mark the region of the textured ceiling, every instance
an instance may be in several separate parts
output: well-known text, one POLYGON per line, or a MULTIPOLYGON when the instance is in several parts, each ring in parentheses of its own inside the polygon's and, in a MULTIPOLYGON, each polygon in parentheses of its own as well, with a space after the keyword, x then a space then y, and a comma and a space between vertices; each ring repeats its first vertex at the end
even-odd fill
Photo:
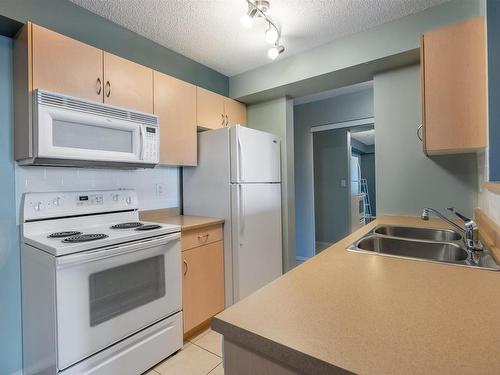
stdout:
MULTIPOLYGON (((243 72, 271 62, 267 56, 268 45, 264 39, 265 24, 258 19, 251 30, 243 28, 240 22, 240 17, 247 9, 246 0, 69 0, 74 3, 160 44, 229 76, 243 72)), ((272 17, 278 20, 282 27, 283 40, 286 50, 278 59, 298 53, 346 35, 358 32, 448 1, 446 0, 271 0, 272 17)))

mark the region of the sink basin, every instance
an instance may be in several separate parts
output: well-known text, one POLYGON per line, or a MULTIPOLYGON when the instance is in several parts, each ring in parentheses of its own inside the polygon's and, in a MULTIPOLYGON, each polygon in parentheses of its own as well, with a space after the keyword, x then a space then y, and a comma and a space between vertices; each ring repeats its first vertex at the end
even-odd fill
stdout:
POLYGON ((387 236, 396 237, 416 239, 422 240, 437 241, 442 241, 446 242, 451 241, 457 241, 462 239, 462 235, 452 230, 412 227, 398 226, 382 225, 375 228, 374 232, 378 234, 387 236))
POLYGON ((467 259, 467 253, 463 248, 454 243, 442 242, 410 241, 402 239, 386 237, 376 235, 372 235, 363 238, 354 245, 354 250, 358 249, 368 252, 373 252, 387 255, 411 258, 425 259, 443 262, 456 263, 464 263, 467 259))

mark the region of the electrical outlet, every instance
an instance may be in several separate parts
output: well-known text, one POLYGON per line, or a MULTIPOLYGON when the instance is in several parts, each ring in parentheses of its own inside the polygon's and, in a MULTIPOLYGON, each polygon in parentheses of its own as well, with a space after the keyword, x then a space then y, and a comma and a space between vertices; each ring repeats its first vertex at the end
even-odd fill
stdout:
POLYGON ((340 182, 340 186, 343 187, 347 187, 347 181, 345 179, 341 179, 340 182))
POLYGON ((161 183, 157 183, 155 186, 155 190, 156 194, 157 197, 161 197, 165 195, 166 189, 165 185, 161 183))

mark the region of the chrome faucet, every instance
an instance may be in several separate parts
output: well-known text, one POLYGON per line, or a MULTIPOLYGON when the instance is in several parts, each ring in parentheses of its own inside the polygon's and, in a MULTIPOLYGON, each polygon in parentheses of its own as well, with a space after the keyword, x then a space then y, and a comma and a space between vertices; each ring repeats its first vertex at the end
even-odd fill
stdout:
POLYGON ((483 250, 483 246, 479 239, 478 232, 478 228, 476 223, 471 219, 465 216, 458 212, 456 212, 454 208, 447 208, 447 210, 453 213, 464 222, 464 228, 463 228, 442 214, 438 211, 432 208, 424 208, 421 215, 422 220, 429 220, 429 213, 431 213, 445 221, 451 225, 463 234, 464 238, 465 246, 469 256, 469 259, 476 263, 478 262, 479 258, 479 253, 483 250))

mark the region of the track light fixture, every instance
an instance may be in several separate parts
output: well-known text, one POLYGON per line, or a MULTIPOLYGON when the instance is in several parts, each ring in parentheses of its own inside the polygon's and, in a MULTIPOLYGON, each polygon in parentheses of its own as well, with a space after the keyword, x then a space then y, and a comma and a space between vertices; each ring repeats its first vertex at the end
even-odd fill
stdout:
POLYGON ((268 26, 264 35, 265 39, 268 43, 274 45, 268 51, 268 55, 270 59, 274 60, 282 53, 285 51, 285 47, 281 43, 281 29, 279 25, 270 18, 270 2, 267 0, 246 0, 248 5, 248 10, 241 18, 242 25, 246 28, 251 28, 255 18, 262 18, 266 21, 268 26))

